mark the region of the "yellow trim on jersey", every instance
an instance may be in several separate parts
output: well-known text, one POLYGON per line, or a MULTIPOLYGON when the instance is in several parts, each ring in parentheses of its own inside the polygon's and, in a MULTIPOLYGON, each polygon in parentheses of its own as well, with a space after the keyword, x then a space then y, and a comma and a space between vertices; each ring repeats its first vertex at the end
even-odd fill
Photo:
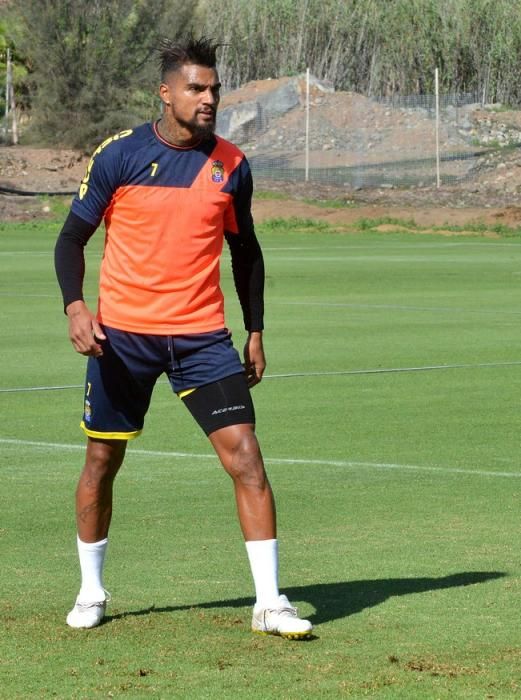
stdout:
POLYGON ((131 440, 137 438, 141 434, 142 430, 135 431, 126 433, 127 432, 103 432, 93 431, 87 428, 83 420, 80 424, 80 426, 87 436, 94 438, 112 440, 131 440))
POLYGON ((184 390, 179 392, 178 394, 179 398, 183 399, 184 398, 189 395, 195 391, 196 391, 196 388, 192 388, 190 389, 184 390))
POLYGON ((133 129, 127 129, 105 139, 97 148, 94 152, 88 164, 86 172, 80 186, 78 195, 80 200, 83 200, 88 191, 90 177, 95 158, 104 148, 114 141, 124 138, 133 133, 133 129))

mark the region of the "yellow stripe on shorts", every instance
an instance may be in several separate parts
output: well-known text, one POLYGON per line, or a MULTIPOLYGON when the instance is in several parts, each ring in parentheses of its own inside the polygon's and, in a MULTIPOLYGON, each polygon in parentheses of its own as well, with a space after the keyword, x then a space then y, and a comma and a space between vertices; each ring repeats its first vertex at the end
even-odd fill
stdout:
POLYGON ((136 438, 143 432, 140 430, 129 432, 99 432, 88 429, 83 421, 80 424, 80 426, 87 436, 93 438, 109 440, 131 440, 136 438))
POLYGON ((189 395, 195 391, 196 391, 196 388, 192 388, 190 389, 184 390, 178 393, 179 398, 183 399, 184 398, 189 395))

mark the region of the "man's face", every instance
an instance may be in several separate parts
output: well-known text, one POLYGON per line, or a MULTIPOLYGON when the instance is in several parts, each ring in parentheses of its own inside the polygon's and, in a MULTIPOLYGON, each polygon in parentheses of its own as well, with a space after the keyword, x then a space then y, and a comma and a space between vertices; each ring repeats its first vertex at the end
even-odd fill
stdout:
POLYGON ((164 83, 160 84, 160 95, 167 110, 178 126, 187 131, 194 136, 204 136, 212 134, 215 128, 216 114, 220 96, 220 84, 218 78, 217 71, 213 68, 192 64, 184 64, 181 68, 168 74, 164 83))

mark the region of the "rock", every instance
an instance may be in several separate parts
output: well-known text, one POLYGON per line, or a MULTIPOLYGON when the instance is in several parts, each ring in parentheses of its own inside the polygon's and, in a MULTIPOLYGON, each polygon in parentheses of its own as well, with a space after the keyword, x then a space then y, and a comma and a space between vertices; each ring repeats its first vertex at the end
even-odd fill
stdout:
POLYGON ((262 129, 265 122, 260 104, 255 101, 251 101, 237 104, 219 111, 217 115, 216 128, 217 133, 226 139, 238 144, 244 143, 250 140, 262 129))
POLYGON ((298 79, 296 78, 273 89, 258 95, 257 99, 232 105, 223 109, 218 112, 216 130, 219 135, 239 145, 251 140, 254 136, 262 133, 267 130, 270 122, 300 105, 300 95, 298 87, 298 79))

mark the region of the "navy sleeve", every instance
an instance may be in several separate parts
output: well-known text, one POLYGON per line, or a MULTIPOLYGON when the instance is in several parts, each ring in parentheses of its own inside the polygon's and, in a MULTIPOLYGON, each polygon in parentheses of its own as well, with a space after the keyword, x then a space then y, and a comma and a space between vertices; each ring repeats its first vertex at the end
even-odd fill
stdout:
POLYGON ((121 149, 118 142, 133 133, 130 129, 109 137, 97 147, 90 160, 78 191, 72 203, 70 211, 58 238, 55 248, 55 269, 63 297, 64 307, 74 301, 83 300, 83 282, 85 270, 84 248, 90 238, 99 225, 119 184, 121 176, 121 149))
POLYGON ((90 160, 84 177, 81 182, 79 190, 72 203, 71 210, 74 214, 96 226, 100 223, 120 182, 121 174, 121 149, 118 143, 121 139, 131 134, 133 130, 128 130, 107 138, 94 152, 90 160))
POLYGON ((97 227, 74 214, 70 211, 59 235, 55 248, 55 268, 58 281, 62 292, 64 308, 74 301, 83 300, 83 282, 85 270, 84 248, 97 227))
POLYGON ((245 158, 238 169, 236 176, 238 177, 233 204, 238 233, 225 232, 225 236, 230 249, 234 282, 243 314, 245 328, 249 331, 261 331, 264 327, 264 290, 265 272, 262 251, 255 233, 251 209, 251 204, 253 189, 253 183, 250 168, 245 158))

